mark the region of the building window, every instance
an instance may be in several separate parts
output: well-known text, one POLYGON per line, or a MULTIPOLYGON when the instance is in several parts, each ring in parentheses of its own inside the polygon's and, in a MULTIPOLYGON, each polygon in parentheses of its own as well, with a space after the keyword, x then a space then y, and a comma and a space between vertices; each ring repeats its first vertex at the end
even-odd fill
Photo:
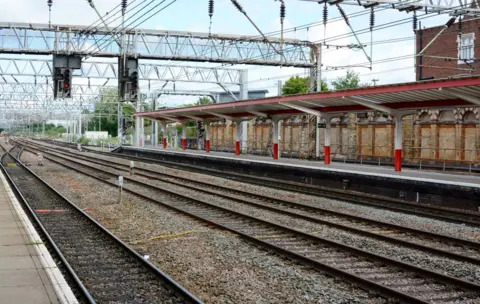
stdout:
POLYGON ((467 34, 463 34, 459 37, 458 42, 459 51, 458 53, 459 63, 463 63, 466 61, 472 61, 474 58, 474 42, 475 38, 474 33, 471 33, 467 34))

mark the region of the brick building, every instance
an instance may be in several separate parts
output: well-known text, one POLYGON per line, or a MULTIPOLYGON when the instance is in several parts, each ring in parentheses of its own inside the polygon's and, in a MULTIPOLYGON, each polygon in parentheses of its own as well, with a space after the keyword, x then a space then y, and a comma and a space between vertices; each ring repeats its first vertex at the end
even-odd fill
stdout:
MULTIPOLYGON (((459 23, 458 20, 445 31, 428 47, 423 56, 416 57, 416 79, 418 80, 434 78, 437 79, 458 76, 467 76, 478 73, 479 63, 474 59, 480 57, 480 46, 479 42, 480 36, 480 20, 467 17, 459 23)), ((442 29, 444 25, 421 29, 416 32, 416 52, 418 53, 434 39, 434 38, 442 29)))

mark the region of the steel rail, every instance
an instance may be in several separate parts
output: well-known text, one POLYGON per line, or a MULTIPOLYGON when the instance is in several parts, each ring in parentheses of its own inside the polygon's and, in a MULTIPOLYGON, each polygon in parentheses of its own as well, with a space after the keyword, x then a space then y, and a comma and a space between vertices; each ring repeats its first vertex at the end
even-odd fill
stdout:
MULTIPOLYGON (((135 175, 157 180, 193 190, 221 197, 252 206, 283 214, 300 218, 317 223, 348 231, 365 236, 431 253, 460 261, 467 262, 480 265, 480 243, 407 227, 334 211, 323 208, 266 196, 243 190, 234 189, 220 185, 216 185, 166 173, 162 173, 146 168, 135 167, 135 175), (405 233, 410 233, 418 237, 426 237, 438 242, 448 242, 450 246, 454 244, 476 252, 477 257, 473 257, 421 244, 367 231, 342 224, 331 222, 327 220, 323 220, 313 216, 301 214, 249 201, 249 200, 231 196, 206 189, 205 187, 210 188, 218 188, 224 191, 258 199, 262 201, 273 202, 279 205, 286 205, 293 208, 315 213, 325 214, 333 216, 340 217, 356 222, 361 222, 375 226, 372 228, 381 229, 388 231, 393 229, 405 233), (184 183, 176 182, 158 176, 163 175, 186 182, 193 183, 201 185, 201 187, 191 186, 184 183), (141 173, 142 172, 149 172, 149 174, 141 173)), ((77 153, 69 152, 60 152, 53 150, 54 153, 65 155, 114 169, 128 172, 129 166, 105 159, 92 159, 92 157, 82 156, 77 153)), ((77 160, 55 155, 66 160, 75 162, 77 160)), ((421 242, 426 240, 420 238, 421 242)))
POLYGON ((476 227, 480 227, 480 214, 456 209, 439 207, 422 204, 412 203, 397 199, 383 197, 357 192, 349 192, 345 190, 334 189, 321 186, 315 186, 293 182, 289 182, 275 179, 253 176, 230 172, 226 173, 219 170, 157 159, 153 158, 136 156, 117 153, 99 151, 93 149, 85 148, 86 151, 94 153, 132 160, 136 160, 149 163, 160 164, 167 167, 201 173, 206 173, 224 178, 276 189, 329 198, 346 201, 356 204, 379 208, 396 212, 401 212, 406 214, 419 215, 430 218, 476 227))
MULTIPOLYGON (((476 227, 480 227, 480 213, 475 212, 443 207, 439 207, 416 203, 407 202, 402 200, 384 197, 357 192, 349 192, 345 190, 334 189, 321 186, 314 186, 301 183, 284 181, 270 178, 246 175, 239 173, 230 172, 226 173, 219 170, 157 159, 124 154, 119 153, 105 152, 88 148, 83 148, 88 152, 120 158, 141 161, 146 163, 159 164, 167 167, 201 173, 206 173, 224 178, 276 189, 341 200, 361 205, 369 206, 406 214, 419 215, 430 218, 476 227)), ((53 142, 54 145, 64 149, 76 149, 69 143, 61 142, 53 142)), ((63 150, 69 152, 71 150, 63 150)))
MULTIPOLYGON (((356 248, 319 237, 314 235, 231 210, 226 208, 220 207, 202 200, 174 192, 173 191, 137 181, 133 182, 177 198, 195 206, 195 204, 201 206, 197 213, 161 201, 124 186, 125 191, 149 201, 153 202, 203 221, 223 228, 257 243, 294 258, 299 261, 308 265, 327 272, 335 276, 340 277, 350 282, 377 293, 384 297, 396 299, 404 303, 429 303, 425 301, 405 293, 337 268, 333 267, 321 262, 261 240, 253 235, 243 232, 237 228, 233 228, 221 222, 227 218, 242 219, 253 224, 272 228, 294 236, 304 240, 318 244, 329 246, 352 254, 357 257, 362 257, 370 261, 384 265, 390 265, 399 269, 399 271, 406 271, 413 272, 415 277, 420 275, 427 281, 433 280, 449 286, 448 288, 455 286, 461 290, 471 292, 477 294, 480 289, 480 285, 408 264, 356 248), (221 214, 221 219, 214 220, 206 218, 206 216, 211 216, 214 209, 221 214), (204 212, 208 209, 207 213, 204 212)), ((60 165, 96 179, 112 186, 117 186, 114 182, 108 181, 94 173, 88 172, 71 165, 64 162, 54 161, 60 165)), ((116 174, 96 168, 90 168, 98 171, 116 176, 116 174)), ((89 166, 81 163, 81 166, 87 167, 89 166)))
MULTIPOLYGON (((152 263, 146 260, 132 248, 117 237, 104 227, 98 222, 70 201, 31 170, 24 165, 20 160, 20 155, 24 148, 23 146, 16 159, 11 153, 8 154, 14 158, 21 168, 27 172, 53 193, 59 196, 63 202, 74 210, 84 218, 85 218, 104 234, 113 240, 114 243, 124 250, 131 256, 134 258, 149 271, 153 273, 158 277, 174 292, 184 297, 184 303, 193 303, 204 304, 202 302, 182 286, 161 270, 152 263)), ((39 225, 42 225, 40 219, 36 216, 34 211, 29 205, 28 201, 22 195, 22 198, 32 214, 39 221, 39 225)), ((6 169, 2 164, 2 168, 19 193, 21 193, 21 191, 16 185, 6 169)), ((54 246, 58 249, 56 244, 51 237, 49 241, 53 242, 54 246)), ((42 226, 45 232, 48 233, 44 226, 42 226)), ((59 251, 66 261, 64 255, 59 251)), ((82 287, 86 290, 85 286, 82 287)), ((89 297, 93 300, 92 296, 89 297)))

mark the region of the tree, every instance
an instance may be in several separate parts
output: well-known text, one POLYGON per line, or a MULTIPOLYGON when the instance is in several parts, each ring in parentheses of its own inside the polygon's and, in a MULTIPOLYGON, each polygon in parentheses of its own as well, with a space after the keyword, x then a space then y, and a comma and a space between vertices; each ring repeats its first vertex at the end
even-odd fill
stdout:
POLYGON ((213 102, 211 98, 207 97, 200 97, 198 101, 194 104, 197 105, 205 105, 212 104, 213 102))
POLYGON ((339 77, 334 81, 332 81, 332 84, 335 90, 344 90, 358 88, 367 87, 371 85, 368 83, 361 83, 359 73, 355 73, 355 72, 351 70, 347 70, 347 72, 345 76, 339 77))
POLYGON ((200 97, 195 103, 191 103, 183 104, 182 107, 190 107, 194 106, 205 105, 212 104, 213 102, 213 100, 211 98, 207 97, 200 97))
MULTIPOLYGON (((93 112, 93 116, 88 123, 88 130, 107 131, 111 136, 116 137, 118 134, 118 122, 117 111, 118 89, 112 89, 103 93, 101 100, 95 104, 95 109, 93 112)), ((122 114, 131 125, 134 126, 134 121, 133 117, 135 110, 130 104, 122 103, 122 114)), ((147 112, 152 110, 151 104, 142 103, 143 111, 147 112)), ((147 119, 144 126, 147 127, 152 123, 147 119)))
MULTIPOLYGON (((297 75, 288 79, 282 87, 282 95, 302 94, 307 93, 310 91, 310 77, 301 77, 297 75)), ((321 91, 325 92, 328 91, 328 87, 326 83, 322 80, 321 83, 321 91)), ((312 91, 316 91, 316 82, 312 90, 312 91)))

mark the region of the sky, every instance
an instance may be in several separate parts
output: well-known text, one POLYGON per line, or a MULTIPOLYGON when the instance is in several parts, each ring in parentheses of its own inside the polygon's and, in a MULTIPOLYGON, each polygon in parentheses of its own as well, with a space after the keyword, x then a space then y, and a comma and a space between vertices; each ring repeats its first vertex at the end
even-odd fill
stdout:
MULTIPOLYGON (((368 68, 368 59, 361 50, 339 49, 331 48, 322 50, 323 67, 322 76, 328 83, 345 74, 347 70, 335 68, 350 66, 364 66, 351 69, 359 73, 363 82, 369 83, 376 79, 377 84, 385 84, 414 81, 414 34, 412 28, 412 13, 399 12, 395 10, 383 10, 375 14, 375 26, 403 19, 404 23, 373 32, 372 38, 375 46, 365 48, 368 55, 372 54, 373 62, 372 69, 368 68), (409 55, 409 58, 381 63, 375 63, 380 60, 409 55), (396 38, 406 38, 398 42, 378 43, 396 38)), ((351 34, 351 30, 343 20, 328 22, 325 29, 322 23, 323 6, 313 2, 295 0, 285 0, 286 6, 285 29, 292 29, 306 24, 319 23, 306 29, 291 30, 285 37, 319 42, 326 38, 330 44, 345 45, 358 42, 351 35, 340 39, 338 35, 351 34)), ((138 27, 140 28, 202 32, 209 32, 208 0, 179 0, 138 27)), ((215 8, 212 25, 212 33, 257 36, 258 32, 233 5, 230 0, 215 0, 215 8)), ((0 22, 48 23, 48 9, 46 0, 1 0, 0 22)), ((306 69, 236 65, 231 68, 248 69, 248 89, 268 89, 270 97, 278 93, 278 80, 286 81, 292 75, 308 76, 306 69)), ((52 24, 90 25, 99 18, 86 0, 53 0, 52 15, 52 24)), ((280 30, 279 9, 279 2, 274 0, 238 0, 250 17, 264 33, 280 30)), ((358 12, 365 12, 362 16, 350 18, 351 27, 356 31, 369 27, 369 11, 360 7, 344 4, 343 7, 347 15, 358 12)), ((210 84, 177 83, 175 88, 185 90, 200 90, 221 91, 220 87, 210 84)), ((96 7, 102 15, 109 11, 119 4, 122 0, 93 0, 96 7)), ((449 18, 446 14, 422 19, 422 26, 430 27, 444 24, 449 18)), ((166 97, 165 101, 168 106, 177 106, 185 102, 189 102, 196 97, 166 97)), ((335 6, 329 6, 328 19, 338 18, 340 14, 335 6)), ((357 36, 362 44, 370 44, 370 33, 357 36)), ((144 3, 152 2, 152 6, 158 4, 162 0, 149 0, 144 3)), ((147 90, 146 83, 141 83, 142 91, 147 90)), ((160 87, 162 83, 152 84, 151 88, 160 87)), ((79 83, 87 80, 75 79, 73 83, 79 83)), ((237 86, 230 86, 230 91, 238 90, 237 86)), ((219 66, 218 62, 209 66, 219 66)), ((165 89, 173 89, 169 84, 165 89)), ((144 0, 135 0, 136 4, 144 0)))

